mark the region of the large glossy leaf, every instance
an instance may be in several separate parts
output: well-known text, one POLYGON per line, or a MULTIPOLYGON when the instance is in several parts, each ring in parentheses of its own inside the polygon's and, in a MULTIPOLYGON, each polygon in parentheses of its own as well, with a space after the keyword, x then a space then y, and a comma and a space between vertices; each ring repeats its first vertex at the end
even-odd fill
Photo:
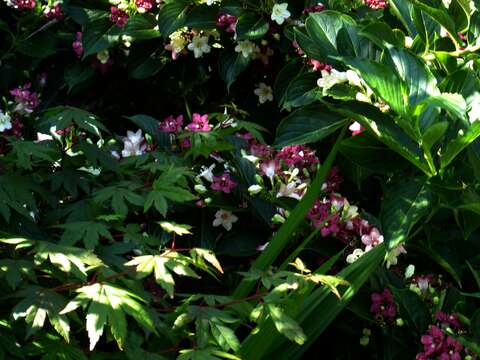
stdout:
POLYGON ((401 244, 408 238, 410 231, 416 223, 430 212, 433 205, 433 193, 429 188, 425 178, 415 178, 400 184, 396 184, 387 190, 382 206, 381 215, 381 219, 385 240, 389 249, 401 244))
POLYGON ((332 133, 342 126, 346 124, 346 120, 344 116, 330 111, 322 106, 315 105, 302 108, 294 112, 282 121, 277 128, 277 137, 274 145, 280 147, 295 144, 302 144, 319 141, 332 133))
POLYGON ((269 28, 268 22, 260 15, 253 13, 246 13, 238 18, 237 22, 236 27, 237 40, 254 39, 260 38, 266 34, 269 28))
POLYGON ((250 63, 250 58, 244 56, 240 53, 232 51, 224 51, 219 58, 219 73, 221 77, 227 85, 227 89, 230 89, 230 87, 240 74, 245 71, 250 63))
POLYGON ((480 121, 475 121, 467 131, 463 133, 459 133, 457 137, 452 141, 447 144, 445 151, 441 154, 440 159, 441 160, 440 165, 441 169, 443 169, 449 165, 453 161, 457 155, 472 143, 480 136, 480 121))

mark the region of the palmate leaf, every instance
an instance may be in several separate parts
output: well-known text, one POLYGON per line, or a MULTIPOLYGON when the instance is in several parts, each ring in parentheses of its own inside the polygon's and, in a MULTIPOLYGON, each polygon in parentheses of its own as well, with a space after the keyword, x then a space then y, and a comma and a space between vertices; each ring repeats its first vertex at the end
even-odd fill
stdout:
POLYGON ((12 289, 15 290, 22 281, 22 277, 35 278, 33 271, 32 273, 33 263, 27 260, 11 259, 2 259, 0 262, 0 277, 4 278, 12 289))
POLYGON ((127 330, 126 314, 132 316, 141 325, 152 332, 156 333, 154 322, 146 307, 142 303, 144 300, 131 292, 108 283, 96 284, 85 286, 76 290, 78 294, 75 299, 68 303, 60 313, 62 315, 72 311, 81 306, 85 309, 88 305, 86 320, 86 327, 90 343, 90 350, 93 350, 103 333, 105 325, 109 324, 112 334, 121 350, 126 342, 127 330))
POLYGON ((144 206, 144 198, 133 191, 140 189, 141 184, 130 182, 121 182, 115 185, 105 187, 93 193, 94 201, 101 204, 110 201, 112 209, 118 214, 124 216, 128 215, 129 209, 126 203, 127 202, 133 205, 140 206, 144 206))
POLYGON ((35 265, 39 265, 48 260, 50 263, 64 272, 75 276, 81 280, 86 280, 88 270, 100 266, 102 262, 93 252, 80 248, 55 244, 53 243, 38 241, 36 247, 31 252, 34 256, 35 265))
POLYGON ((57 129, 63 129, 73 125, 90 133, 101 137, 101 131, 108 133, 108 129, 100 122, 98 120, 96 116, 88 111, 70 106, 58 106, 60 107, 51 108, 46 112, 42 120, 38 126, 40 129, 48 131, 51 126, 56 126, 57 129))
POLYGON ((70 325, 67 317, 58 312, 64 307, 66 302, 64 298, 51 290, 42 288, 38 286, 30 286, 19 292, 14 296, 23 297, 21 301, 16 304, 12 311, 14 321, 24 317, 27 324, 27 331, 26 336, 28 337, 34 334, 44 326, 47 316, 50 323, 61 336, 68 342, 69 340, 70 325))
POLYGON ((156 282, 164 289, 172 299, 174 295, 174 288, 175 282, 171 272, 181 276, 187 276, 197 278, 201 277, 193 270, 189 267, 192 263, 191 259, 174 251, 167 251, 161 255, 148 255, 136 257, 124 265, 127 266, 136 266, 137 278, 143 278, 154 272, 156 282))
POLYGON ((15 156, 17 165, 21 168, 28 170, 32 170, 32 166, 36 164, 37 161, 45 161, 53 163, 60 158, 60 153, 58 148, 51 142, 46 141, 37 143, 30 141, 17 141, 13 143, 12 150, 12 155, 15 156))
POLYGON ((98 243, 101 236, 105 237, 108 239, 113 240, 113 239, 108 229, 108 226, 102 222, 88 221, 80 221, 76 222, 71 222, 61 225, 56 226, 65 230, 61 238, 61 244, 70 246, 75 244, 80 241, 82 241, 87 249, 93 249, 98 243))

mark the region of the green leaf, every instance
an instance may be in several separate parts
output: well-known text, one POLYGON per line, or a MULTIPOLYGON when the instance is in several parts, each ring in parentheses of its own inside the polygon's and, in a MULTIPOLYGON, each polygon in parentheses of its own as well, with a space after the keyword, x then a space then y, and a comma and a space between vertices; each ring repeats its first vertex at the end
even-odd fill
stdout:
POLYGON ((282 121, 277 128, 277 133, 275 146, 280 147, 288 145, 309 143, 318 141, 333 133, 341 127, 346 124, 346 120, 344 116, 338 114, 330 111, 324 107, 317 105, 307 106, 294 112, 284 119, 282 121))
POLYGON ((145 39, 151 39, 155 38, 160 37, 160 31, 155 29, 156 24, 154 16, 149 14, 137 14, 129 18, 125 26, 124 30, 125 36, 130 36, 136 40, 145 39))
POLYGON ((2 259, 0 262, 0 277, 5 278, 9 286, 14 290, 15 290, 22 281, 22 276, 27 277, 34 277, 31 275, 32 271, 33 265, 31 261, 15 259, 2 259))
POLYGON ((125 317, 125 312, 134 317, 136 321, 151 331, 156 332, 153 322, 145 307, 138 300, 144 301, 136 295, 128 291, 107 283, 97 283, 92 285, 88 285, 76 290, 77 294, 76 298, 66 305, 60 313, 62 315, 72 311, 81 306, 86 307, 89 303, 86 319, 86 327, 90 343, 90 351, 92 351, 102 335, 106 324, 108 324, 117 343, 121 350, 126 339, 127 331, 127 325, 125 317))
POLYGON ((227 86, 227 90, 229 90, 231 86, 238 76, 247 69, 251 61, 249 57, 245 57, 240 53, 238 53, 232 50, 228 50, 223 52, 219 57, 219 72, 220 76, 227 86))
POLYGON ((233 330, 226 326, 224 326, 214 322, 210 322, 211 331, 213 336, 222 349, 226 351, 232 350, 238 352, 240 348, 240 343, 233 330))
POLYGON ((480 136, 480 121, 475 121, 467 131, 459 133, 457 137, 448 143, 444 151, 440 156, 440 165, 441 169, 446 168, 456 157, 460 153, 472 143, 480 136))
POLYGON ((269 27, 268 23, 261 15, 253 13, 246 13, 239 17, 237 21, 236 28, 237 40, 254 39, 258 39, 263 37, 268 31, 269 27))
POLYGON ((119 39, 121 31, 116 24, 111 22, 110 19, 103 18, 101 19, 87 23, 82 35, 82 42, 84 50, 83 57, 84 59, 88 56, 99 52, 108 48, 113 43, 117 42, 119 39))
POLYGON ((432 207, 433 198, 433 194, 424 178, 416 178, 391 187, 386 193, 385 198, 382 204, 381 217, 382 226, 386 243, 389 250, 403 243, 408 237, 410 231, 417 222, 429 213, 432 207))
POLYGON ((100 130, 109 133, 108 129, 100 122, 97 119, 95 115, 87 111, 71 106, 60 106, 48 109, 38 127, 45 132, 48 133, 51 127, 55 126, 57 130, 64 129, 72 125, 74 125, 90 133, 101 137, 101 133, 100 130))
POLYGON ((92 78, 95 72, 91 67, 85 66, 79 63, 72 64, 74 65, 69 66, 65 69, 64 76, 65 82, 68 86, 68 93, 76 86, 92 78))
MULTIPOLYGON (((408 91, 405 82, 388 66, 380 63, 365 59, 357 58, 342 58, 346 64, 357 72, 359 76, 363 79, 379 98, 383 100, 397 113, 402 116, 407 116, 407 109, 404 105, 409 102, 406 99, 408 91)), ((412 128, 406 124, 402 127, 410 133, 414 133, 412 128)))
POLYGON ((271 304, 266 305, 268 312, 278 331, 289 339, 301 345, 306 341, 306 337, 303 331, 299 325, 295 321, 285 314, 285 313, 279 306, 271 304))
POLYGON ((162 36, 166 38, 175 31, 183 26, 186 20, 186 14, 187 10, 188 2, 184 0, 177 0, 166 4, 162 7, 160 12, 158 16, 158 24, 159 30, 162 36))
MULTIPOLYGON (((139 184, 131 182, 121 182, 116 185, 104 187, 93 194, 93 200, 97 203, 102 204, 107 201, 111 201, 111 206, 115 213, 119 215, 126 216, 129 212, 129 208, 126 204, 126 202, 138 206, 143 207, 144 203, 144 197, 134 192, 140 188, 139 184)), ((131 212, 134 209, 130 209, 131 212)))
POLYGON ((189 266, 192 262, 189 258, 174 251, 168 251, 161 255, 148 255, 136 257, 124 265, 127 266, 136 266, 137 278, 143 278, 154 272, 156 282, 163 288, 172 299, 174 295, 174 288, 175 282, 171 272, 181 276, 187 276, 195 278, 200 278, 189 266))
POLYGON ((431 320, 429 310, 426 305, 418 295, 414 292, 408 289, 399 289, 392 287, 391 289, 393 293, 395 300, 400 304, 401 308, 401 313, 404 314, 404 318, 407 322, 411 324, 411 327, 415 328, 417 334, 420 335, 424 334, 428 327, 431 320))
POLYGON ((57 226, 66 230, 65 231, 62 236, 61 241, 62 245, 73 245, 80 241, 82 241, 87 249, 93 249, 98 243, 101 236, 106 237, 108 239, 113 240, 108 228, 105 224, 101 222, 89 221, 81 221, 77 222, 72 222, 57 226))
POLYGON ((60 245, 48 242, 41 241, 37 241, 37 245, 32 252, 35 254, 34 257, 35 265, 40 265, 48 260, 53 265, 65 273, 70 274, 84 281, 86 280, 88 270, 102 265, 102 261, 92 252, 84 249, 75 247, 60 245))
POLYGON ((315 101, 317 96, 320 92, 318 87, 317 82, 319 75, 314 72, 310 73, 301 72, 296 74, 295 78, 291 79, 282 97, 279 101, 284 109, 288 109, 292 107, 297 107, 301 106, 308 105, 315 101))
POLYGON ((41 160, 53 163, 61 157, 60 153, 55 145, 50 142, 39 142, 39 143, 28 141, 19 141, 13 143, 12 150, 12 155, 16 156, 17 165, 21 168, 28 170, 32 170, 32 166, 35 165, 34 160, 41 160))
POLYGON ((66 316, 58 313, 64 307, 65 301, 63 297, 52 291, 36 286, 30 286, 25 289, 17 293, 16 295, 24 298, 16 304, 12 311, 14 321, 24 317, 27 324, 27 332, 26 336, 30 337, 44 326, 47 316, 51 324, 60 335, 68 342, 70 329, 69 322, 66 316))

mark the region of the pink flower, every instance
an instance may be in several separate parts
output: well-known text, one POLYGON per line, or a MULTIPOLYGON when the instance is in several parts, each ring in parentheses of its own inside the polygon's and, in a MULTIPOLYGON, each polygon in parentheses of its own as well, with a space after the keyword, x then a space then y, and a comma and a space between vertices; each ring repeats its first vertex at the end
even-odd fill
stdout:
POLYGON ((397 308, 396 310, 396 305, 394 301, 393 296, 389 288, 384 288, 383 293, 372 293, 371 297, 372 303, 370 308, 370 312, 372 312, 375 316, 379 318, 380 321, 386 321, 395 319, 397 308))
POLYGON ((129 15, 124 11, 113 5, 110 9, 111 13, 110 20, 114 23, 120 28, 124 28, 124 27, 127 22, 129 18, 129 15))
POLYGON ((51 7, 47 6, 44 11, 44 16, 49 19, 53 19, 54 18, 59 19, 63 17, 62 9, 60 4, 58 3, 51 7))
POLYGON ((323 4, 319 3, 319 4, 308 6, 310 7, 307 7, 303 10, 303 14, 306 15, 310 14, 311 13, 321 12, 321 11, 325 10, 325 6, 323 4))
POLYGON ((320 71, 325 70, 323 71, 331 72, 332 68, 332 66, 328 64, 321 63, 320 61, 312 59, 310 59, 306 62, 313 67, 313 71, 320 71))
POLYGON ((292 44, 293 47, 295 48, 298 55, 303 56, 304 54, 303 50, 300 47, 298 43, 299 42, 293 41, 292 44))
POLYGON ((10 2, 15 9, 26 10, 31 10, 35 8, 36 4, 36 0, 14 0, 10 2))
POLYGON ((365 130, 361 124, 355 121, 349 126, 349 130, 352 132, 352 136, 358 135, 359 134, 365 130))
POLYGON ((77 31, 75 40, 72 44, 72 47, 77 57, 79 58, 82 56, 84 49, 83 50, 82 37, 82 32, 78 32, 77 31))
POLYGON ((217 20, 217 26, 221 28, 224 28, 226 32, 235 32, 237 17, 235 16, 230 15, 222 13, 218 15, 217 20))
POLYGON ((188 137, 181 139, 180 145, 183 149, 187 149, 191 147, 191 142, 189 138, 188 137))
POLYGON ((151 10, 153 8, 154 4, 154 0, 135 0, 135 4, 137 8, 137 12, 138 11, 141 13, 147 12, 151 10))
POLYGON ((171 115, 166 118, 165 118, 163 122, 160 122, 159 126, 159 130, 166 133, 174 133, 179 132, 182 130, 183 122, 183 115, 180 115, 175 118, 171 115))
POLYGON ((23 114, 32 113, 33 111, 39 104, 38 94, 29 90, 32 84, 28 83, 23 86, 24 87, 19 87, 14 89, 9 92, 14 97, 16 104, 15 111, 19 113, 19 114, 23 114))
POLYGON ((211 125, 209 125, 208 120, 208 114, 201 115, 195 112, 192 116, 192 122, 188 124, 186 128, 191 131, 194 132, 209 132, 211 129, 211 125))
POLYGON ((387 4, 385 0, 365 0, 365 4, 369 7, 373 9, 383 9, 387 7, 387 4))
POLYGON ((383 242, 384 238, 376 227, 373 227, 370 232, 369 234, 362 235, 361 240, 364 245, 366 245, 365 250, 366 252, 370 251, 374 247, 378 245, 383 242))
POLYGON ((435 319, 439 322, 441 327, 444 328, 450 327, 453 329, 459 329, 462 327, 461 326, 460 322, 458 318, 459 317, 454 314, 448 314, 441 311, 437 311, 435 314, 435 319))
POLYGON ((219 176, 213 176, 212 180, 211 188, 216 191, 227 193, 227 194, 231 192, 231 190, 237 186, 237 183, 231 179, 230 174, 226 171, 223 175, 219 176))
POLYGON ((327 192, 334 192, 339 190, 340 186, 343 181, 343 177, 339 175, 339 173, 338 168, 335 166, 331 168, 330 172, 326 181, 322 186, 322 191, 327 192))
POLYGON ((279 160, 283 160, 288 167, 295 167, 301 170, 304 168, 310 168, 319 162, 318 158, 315 156, 315 152, 311 150, 311 149, 304 145, 294 145, 292 146, 287 146, 283 148, 277 153, 276 158, 279 160))

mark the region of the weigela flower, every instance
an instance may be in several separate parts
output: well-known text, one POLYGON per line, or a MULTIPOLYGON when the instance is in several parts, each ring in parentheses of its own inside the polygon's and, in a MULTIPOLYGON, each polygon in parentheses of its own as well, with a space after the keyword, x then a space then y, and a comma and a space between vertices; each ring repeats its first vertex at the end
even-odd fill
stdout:
POLYGON ((208 114, 201 115, 197 113, 192 114, 192 122, 187 125, 187 130, 194 132, 208 132, 211 130, 211 126, 208 121, 208 114))
POLYGON ((291 182, 287 184, 281 183, 278 191, 276 196, 277 198, 284 197, 288 197, 293 198, 299 200, 303 197, 306 187, 304 183, 300 183, 300 185, 296 182, 291 182))
POLYGON ((340 72, 334 69, 331 69, 331 71, 321 70, 322 77, 317 80, 317 85, 321 88, 322 88, 324 92, 337 84, 340 84, 348 81, 347 73, 345 72, 340 72))
POLYGON ((203 178, 210 182, 214 181, 213 180, 213 170, 215 169, 216 165, 217 164, 213 164, 209 167, 203 166, 200 168, 200 172, 196 178, 197 179, 203 178))
POLYGON ((397 309, 390 289, 385 288, 382 293, 373 293, 371 296, 372 303, 370 308, 370 312, 371 312, 381 321, 387 321, 392 320, 396 317, 397 309))
POLYGON ((271 15, 271 20, 276 22, 277 24, 282 25, 285 21, 287 19, 291 16, 291 13, 287 10, 288 4, 289 3, 282 3, 280 4, 275 4, 273 7, 271 15))
POLYGON ((154 0, 135 0, 135 5, 139 13, 144 13, 149 11, 153 8, 154 4, 154 0))
POLYGON ((202 57, 204 53, 209 53, 211 49, 211 48, 208 44, 209 37, 207 36, 194 36, 191 43, 186 47, 190 50, 194 52, 194 58, 198 58, 202 57))
POLYGON ((9 92, 13 96, 16 103, 16 106, 14 111, 20 114, 25 114, 32 113, 33 111, 39 104, 38 93, 30 91, 31 84, 27 82, 23 87, 19 87, 14 89, 9 92))
POLYGON ((251 57, 254 52, 256 51, 257 47, 254 43, 248 40, 243 40, 245 41, 239 41, 235 48, 235 52, 242 53, 243 57, 247 58, 251 57))
POLYGON ((464 350, 463 345, 452 337, 445 334, 443 332, 437 325, 431 325, 426 334, 422 336, 420 340, 423 346, 423 351, 416 355, 416 360, 441 359, 439 360, 460 360, 463 358, 460 353, 464 350))
POLYGON ((126 157, 142 155, 146 149, 146 145, 144 142, 145 139, 142 135, 142 131, 140 128, 137 132, 127 131, 127 137, 124 138, 124 148, 121 153, 123 157, 126 157))
POLYGON ((55 19, 53 18, 59 19, 63 17, 63 15, 61 5, 61 1, 56 2, 50 6, 47 5, 43 11, 44 16, 49 19, 55 19))
POLYGON ((82 37, 82 32, 77 32, 76 35, 76 37, 73 43, 72 42, 72 47, 77 57, 79 58, 82 56, 84 49, 83 50, 82 37))
POLYGON ((363 249, 357 248, 350 254, 346 257, 346 262, 350 264, 351 264, 360 258, 364 253, 363 249))
POLYGON ((179 132, 182 130, 183 124, 183 115, 180 115, 175 118, 171 115, 170 115, 161 122, 160 122, 159 126, 159 130, 166 133, 174 133, 179 132))
POLYGON ((221 0, 201 0, 201 2, 199 3, 206 4, 207 6, 211 6, 212 5, 221 3, 221 0))
POLYGON ((321 12, 321 11, 325 10, 325 8, 324 4, 320 3, 315 4, 317 5, 312 5, 308 7, 307 7, 303 10, 303 14, 306 15, 310 14, 311 13, 321 12))
POLYGON ((227 171, 220 176, 214 176, 212 177, 212 181, 211 188, 216 191, 221 192, 223 192, 229 194, 233 188, 234 189, 237 185, 237 183, 231 179, 230 175, 227 171))
POLYGON ((273 91, 271 87, 262 82, 257 86, 259 87, 254 90, 255 95, 257 95, 259 99, 260 104, 262 104, 268 101, 272 101, 273 99, 273 91))
POLYGON ((385 0, 365 0, 365 4, 369 7, 373 9, 382 9, 386 8, 387 4, 385 0))
POLYGON ((222 13, 218 15, 217 20, 217 26, 221 28, 224 28, 226 32, 235 32, 237 17, 235 16, 230 15, 222 13))
POLYGON ((262 161, 260 165, 260 169, 263 175, 267 176, 271 179, 279 172, 280 168, 280 164, 278 160, 269 160, 267 161, 262 161))
POLYGON ((251 195, 255 195, 261 192, 263 188, 262 186, 255 184, 253 185, 251 185, 248 189, 249 194, 251 195))
POLYGON ((111 16, 110 14, 110 20, 114 23, 120 28, 123 28, 127 22, 129 18, 128 14, 124 11, 115 6, 110 7, 111 16))
POLYGON ((10 115, 7 113, 3 113, 0 109, 0 132, 3 132, 12 128, 12 123, 10 115))
MULTIPOLYGON (((386 257, 386 266, 388 269, 392 265, 396 265, 398 262, 398 257, 402 254, 406 254, 407 252, 403 246, 404 245, 398 245, 389 251, 386 257)), ((382 240, 383 242, 383 238, 382 236, 382 240)))
POLYGON ((214 227, 223 226, 229 232, 232 228, 232 224, 238 221, 238 217, 234 215, 231 211, 220 209, 222 210, 218 210, 215 214, 215 220, 213 221, 213 225, 214 227))
POLYGON ((6 3, 16 9, 23 10, 31 10, 35 8, 36 4, 36 0, 12 0, 6 3))
POLYGON ((301 170, 305 168, 312 168, 315 164, 319 163, 319 161, 315 154, 316 153, 305 145, 294 145, 292 146, 287 146, 281 149, 276 155, 276 159, 284 161, 288 167, 295 167, 301 170))
POLYGON ((384 241, 384 237, 380 234, 379 230, 375 227, 373 227, 370 232, 369 234, 362 235, 361 240, 364 245, 366 245, 365 249, 366 253, 384 241))
POLYGON ((307 64, 311 65, 313 71, 320 71, 324 70, 325 71, 330 72, 332 69, 331 65, 323 63, 317 60, 312 59, 308 59, 307 62, 307 64))

